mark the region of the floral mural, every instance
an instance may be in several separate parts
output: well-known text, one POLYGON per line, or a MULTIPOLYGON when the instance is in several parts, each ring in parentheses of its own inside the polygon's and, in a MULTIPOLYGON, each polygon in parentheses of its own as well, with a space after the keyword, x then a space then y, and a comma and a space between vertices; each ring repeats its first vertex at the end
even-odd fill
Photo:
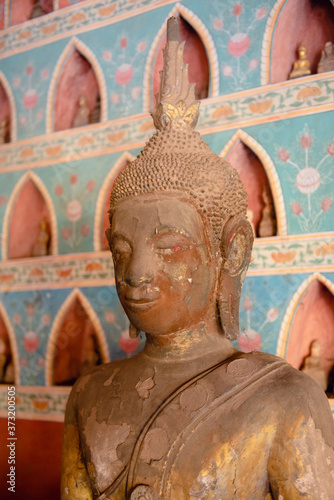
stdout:
POLYGON ((18 124, 22 135, 29 137, 43 133, 45 118, 45 102, 50 76, 50 70, 46 67, 41 67, 34 62, 27 65, 19 71, 12 81, 13 89, 18 100, 19 108, 18 124))
POLYGON ((108 49, 104 50, 102 55, 105 65, 105 71, 110 89, 110 101, 112 109, 111 113, 113 117, 124 116, 135 113, 136 109, 140 110, 140 105, 139 98, 141 97, 142 89, 140 81, 142 77, 142 69, 147 53, 147 43, 144 39, 134 44, 132 37, 127 34, 123 34, 118 37, 113 50, 108 49))
POLYGON ((89 204, 89 198, 91 197, 91 193, 95 190, 95 180, 91 179, 82 186, 82 183, 78 183, 78 175, 74 173, 69 176, 69 182, 62 184, 57 184, 54 189, 55 195, 59 198, 65 217, 65 222, 62 223, 61 234, 62 239, 66 241, 69 248, 73 250, 79 248, 83 239, 88 237, 91 231, 90 225, 86 223, 87 218, 87 214, 84 209, 84 206, 89 204))
POLYGON ((265 5, 266 2, 261 3, 257 2, 258 6, 245 2, 244 3, 231 1, 222 3, 221 1, 217 0, 210 6, 215 13, 210 15, 212 28, 214 32, 218 35, 217 44, 220 50, 223 93, 228 93, 251 87, 254 76, 254 71, 258 69, 259 65, 259 56, 254 45, 258 45, 257 30, 261 29, 263 22, 267 17, 268 13, 268 9, 265 5))
POLYGON ((317 137, 315 133, 310 131, 306 124, 303 130, 296 138, 297 146, 288 149, 280 148, 277 154, 280 161, 290 167, 286 172, 287 178, 293 187, 295 196, 289 207, 303 232, 313 232, 318 230, 323 216, 332 209, 332 192, 326 190, 326 186, 333 180, 332 174, 329 166, 333 164, 334 150, 334 141, 327 144, 320 148, 317 144, 317 157, 315 153, 317 137))

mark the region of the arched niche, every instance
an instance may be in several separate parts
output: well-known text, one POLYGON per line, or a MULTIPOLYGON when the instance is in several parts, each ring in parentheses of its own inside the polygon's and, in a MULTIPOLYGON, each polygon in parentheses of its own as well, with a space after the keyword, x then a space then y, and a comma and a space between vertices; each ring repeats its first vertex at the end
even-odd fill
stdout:
POLYGON ((275 7, 276 16, 270 16, 274 19, 277 18, 277 22, 273 29, 270 63, 270 81, 261 83, 276 83, 287 80, 293 65, 297 57, 297 48, 303 41, 307 50, 307 57, 311 64, 311 74, 317 73, 317 66, 320 60, 321 52, 324 48, 326 42, 330 41, 334 42, 334 8, 333 3, 329 0, 289 0, 279 2, 275 7))
POLYGON ((101 121, 101 95, 98 80, 92 64, 88 59, 77 47, 73 46, 66 60, 63 65, 59 76, 54 104, 54 131, 57 131, 84 126, 101 121))
POLYGON ((74 290, 62 306, 56 318, 51 333, 46 358, 46 381, 47 385, 72 385, 79 376, 84 374, 92 368, 102 363, 109 361, 109 354, 105 336, 100 323, 96 315, 86 297, 79 290, 74 290))
POLYGON ((166 41, 166 21, 171 16, 178 16, 180 19, 180 41, 186 41, 184 52, 184 63, 189 63, 189 83, 196 83, 196 98, 202 99, 219 95, 219 66, 217 53, 210 33, 202 21, 189 9, 181 4, 177 3, 170 12, 162 24, 153 42, 149 52, 145 67, 145 75, 143 87, 143 111, 146 112, 155 105, 155 94, 159 91, 160 79, 159 71, 162 70, 163 64, 162 48, 164 48, 166 41))
POLYGON ((98 196, 95 215, 95 224, 94 245, 95 251, 105 250, 109 250, 109 245, 105 235, 106 228, 109 228, 109 216, 108 212, 110 207, 110 197, 112 188, 117 176, 126 165, 134 159, 134 156, 127 152, 125 152, 116 162, 110 171, 105 180, 98 196))
POLYGON ((296 307, 291 325, 288 344, 286 354, 287 361, 293 365, 296 369, 301 369, 307 373, 311 374, 313 368, 320 378, 323 377, 327 386, 331 385, 329 393, 333 393, 334 345, 334 298, 333 293, 319 277, 310 282, 300 299, 296 307), (317 351, 313 348, 317 343, 318 347, 317 351))
POLYGON ((8 331, 5 324, 1 314, 0 315, 0 384, 11 384, 15 383, 15 379, 14 358, 12 352, 8 331))
POLYGON ((4 219, 2 248, 3 260, 20 258, 39 257, 57 253, 57 232, 55 212, 50 196, 44 184, 36 174, 28 172, 21 179, 14 188, 7 207, 4 219))
POLYGON ((47 14, 53 11, 53 0, 12 0, 11 5, 11 25, 15 25, 47 14))
POLYGON ((277 234, 276 211, 274 205, 273 196, 267 174, 261 161, 257 155, 241 139, 237 139, 225 158, 229 162, 231 163, 238 172, 247 192, 248 200, 248 217, 254 229, 255 237, 273 236, 277 234))
POLYGON ((10 102, 4 87, 0 78, 0 146, 5 143, 9 143, 11 139, 10 135, 11 125, 11 121, 10 102))
POLYGON ((18 352, 14 332, 7 313, 2 303, 0 301, 0 384, 20 384, 20 375, 18 369, 18 352))

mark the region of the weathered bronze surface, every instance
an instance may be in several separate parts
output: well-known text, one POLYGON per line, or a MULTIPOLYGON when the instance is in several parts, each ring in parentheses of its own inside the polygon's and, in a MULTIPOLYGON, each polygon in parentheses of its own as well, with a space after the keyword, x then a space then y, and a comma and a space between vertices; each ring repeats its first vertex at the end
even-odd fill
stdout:
POLYGON ((136 160, 123 169, 115 183, 111 197, 111 226, 107 233, 114 261, 117 292, 130 322, 131 336, 145 331, 147 341, 144 349, 131 359, 105 364, 80 377, 72 389, 66 413, 62 471, 62 499, 166 499, 171 500, 194 499, 331 499, 333 494, 334 435, 333 420, 325 394, 313 380, 277 357, 261 353, 244 354, 236 350, 229 341, 238 335, 238 311, 241 288, 249 262, 254 232, 246 218, 247 206, 246 195, 238 175, 232 166, 213 154, 194 129, 198 111, 181 57, 182 49, 177 40, 177 19, 169 20, 163 83, 153 115, 158 130, 136 160))

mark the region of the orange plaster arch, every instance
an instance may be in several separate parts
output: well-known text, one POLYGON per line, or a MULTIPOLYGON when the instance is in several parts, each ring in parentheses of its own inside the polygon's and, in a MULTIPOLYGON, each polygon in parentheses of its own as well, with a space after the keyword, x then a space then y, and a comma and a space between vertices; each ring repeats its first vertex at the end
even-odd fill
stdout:
POLYGON ((28 180, 32 180, 41 193, 47 206, 50 218, 50 224, 52 237, 51 242, 51 255, 58 255, 58 234, 56 212, 50 195, 44 183, 36 173, 28 170, 17 183, 14 188, 9 199, 3 221, 2 242, 2 260, 8 260, 9 236, 10 222, 13 209, 18 195, 23 186, 28 180))
POLYGON ((0 314, 3 320, 6 327, 8 333, 9 339, 12 355, 14 367, 15 379, 15 384, 20 386, 20 380, 19 361, 19 357, 17 344, 14 331, 10 321, 9 317, 5 308, 0 300, 0 314))
POLYGON ((83 42, 76 37, 73 37, 69 42, 63 51, 58 60, 53 73, 50 83, 47 100, 46 123, 46 133, 52 133, 54 128, 54 108, 58 82, 65 62, 73 49, 75 49, 84 56, 91 65, 95 73, 98 83, 100 93, 101 105, 100 123, 106 122, 108 118, 108 108, 107 87, 103 71, 93 51, 83 42))
POLYGON ((118 159, 113 166, 106 177, 98 195, 96 205, 95 211, 94 232, 94 251, 101 251, 102 249, 103 214, 107 194, 110 186, 117 176, 121 168, 125 161, 132 161, 136 158, 128 152, 124 152, 118 159))
POLYGON ((289 338, 294 316, 300 301, 311 284, 316 280, 325 285, 330 292, 334 295, 334 283, 332 282, 321 274, 316 272, 305 279, 298 288, 292 297, 284 315, 279 333, 276 351, 276 355, 277 355, 285 359, 288 351, 289 338))
POLYGON ((53 365, 57 341, 59 330, 67 312, 74 300, 78 299, 85 310, 94 327, 97 337, 104 364, 105 363, 110 361, 110 357, 109 350, 105 334, 99 319, 91 304, 84 294, 77 288, 75 288, 66 299, 60 308, 54 320, 51 330, 45 356, 45 386, 53 386, 53 365))
POLYGON ((166 23, 169 17, 179 14, 193 27, 200 37, 205 47, 208 56, 210 77, 209 93, 209 97, 215 97, 219 95, 219 63, 216 49, 212 38, 209 31, 204 24, 201 19, 188 8, 177 2, 163 22, 155 37, 148 53, 144 71, 143 92, 143 113, 149 111, 151 104, 151 80, 155 59, 157 49, 166 30, 166 23))
POLYGON ((0 71, 0 81, 4 88, 8 98, 10 109, 10 142, 15 142, 17 139, 17 116, 16 105, 13 93, 10 85, 7 79, 1 70, 0 71))
POLYGON ((276 213, 277 223, 277 235, 287 235, 287 226, 285 206, 283 196, 281 185, 274 163, 269 155, 262 145, 260 144, 251 136, 242 129, 238 129, 219 154, 222 158, 226 158, 228 154, 232 149, 238 140, 240 140, 254 152, 260 160, 266 172, 269 182, 273 198, 276 213))

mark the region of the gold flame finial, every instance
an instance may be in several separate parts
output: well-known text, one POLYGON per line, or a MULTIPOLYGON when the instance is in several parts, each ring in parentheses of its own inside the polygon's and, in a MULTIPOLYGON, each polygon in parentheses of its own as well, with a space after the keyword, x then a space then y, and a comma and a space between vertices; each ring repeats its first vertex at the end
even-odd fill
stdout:
POLYGON ((155 127, 160 131, 170 122, 181 124, 186 124, 195 129, 198 119, 200 102, 195 99, 195 83, 189 84, 188 75, 188 65, 183 62, 183 54, 185 42, 179 43, 179 17, 170 17, 167 22, 167 42, 163 52, 164 64, 163 69, 160 73, 160 88, 159 93, 155 95, 156 101, 156 107, 151 112, 154 122, 155 127))

